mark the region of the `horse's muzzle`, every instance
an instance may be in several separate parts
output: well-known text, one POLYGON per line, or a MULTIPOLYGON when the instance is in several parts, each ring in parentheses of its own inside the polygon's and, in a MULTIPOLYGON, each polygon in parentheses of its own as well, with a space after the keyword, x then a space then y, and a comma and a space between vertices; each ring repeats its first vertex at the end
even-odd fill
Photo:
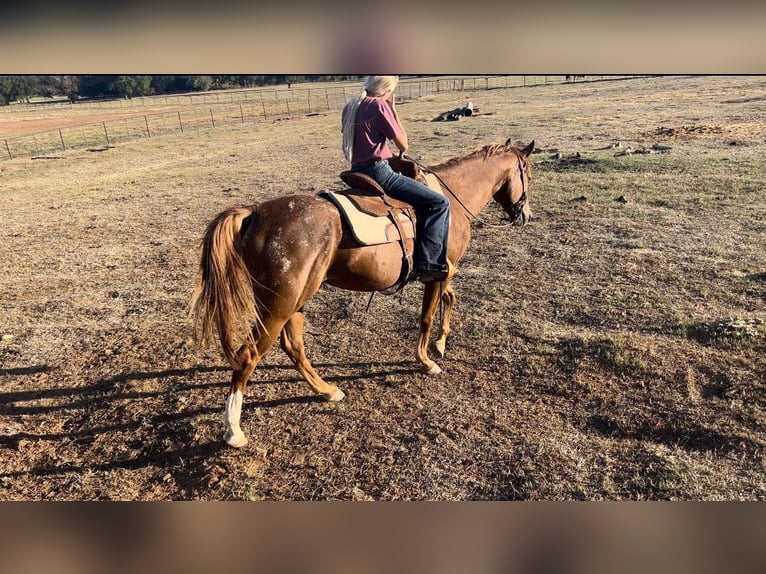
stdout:
POLYGON ((525 204, 512 221, 512 225, 522 227, 529 223, 532 217, 531 211, 526 204, 525 204))

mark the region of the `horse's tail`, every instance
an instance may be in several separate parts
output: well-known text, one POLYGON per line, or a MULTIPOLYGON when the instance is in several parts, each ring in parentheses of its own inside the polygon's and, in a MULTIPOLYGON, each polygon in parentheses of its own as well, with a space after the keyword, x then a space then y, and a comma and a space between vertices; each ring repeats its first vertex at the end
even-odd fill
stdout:
POLYGON ((216 330, 226 358, 234 368, 238 368, 236 354, 237 346, 243 344, 254 345, 253 324, 263 327, 253 290, 252 277, 245 262, 242 237, 252 220, 255 208, 235 207, 223 211, 208 225, 203 238, 199 272, 190 308, 190 314, 194 322, 196 341, 203 346, 211 342, 213 331, 216 330))

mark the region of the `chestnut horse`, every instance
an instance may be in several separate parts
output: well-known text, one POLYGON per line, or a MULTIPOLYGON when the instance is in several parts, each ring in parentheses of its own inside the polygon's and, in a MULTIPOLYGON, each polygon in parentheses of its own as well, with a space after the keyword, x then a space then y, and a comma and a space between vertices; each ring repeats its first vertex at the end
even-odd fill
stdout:
MULTIPOLYGON (((233 369, 224 416, 226 442, 235 448, 247 444, 240 422, 245 386, 257 364, 279 336, 281 346, 315 393, 330 401, 341 401, 345 395, 337 386, 328 384, 319 376, 306 356, 303 338, 303 305, 326 283, 344 289, 369 292, 383 290, 395 284, 401 272, 402 254, 398 243, 359 247, 344 228, 339 212, 331 202, 316 195, 289 195, 248 207, 229 208, 218 215, 208 226, 203 239, 199 275, 191 306, 197 339, 202 343, 208 342, 216 331, 226 357, 233 369)), ((527 188, 531 172, 529 157, 535 142, 522 149, 511 146, 510 139, 504 144, 492 145, 429 168, 441 180, 451 204, 448 252, 449 276, 445 281, 425 283, 416 356, 423 371, 433 375, 442 371, 428 356, 428 342, 439 300, 443 303, 442 322, 432 350, 441 358, 444 354, 451 313, 457 298, 450 282, 470 241, 472 221, 493 197, 515 223, 525 225, 532 215, 527 200, 527 188)))

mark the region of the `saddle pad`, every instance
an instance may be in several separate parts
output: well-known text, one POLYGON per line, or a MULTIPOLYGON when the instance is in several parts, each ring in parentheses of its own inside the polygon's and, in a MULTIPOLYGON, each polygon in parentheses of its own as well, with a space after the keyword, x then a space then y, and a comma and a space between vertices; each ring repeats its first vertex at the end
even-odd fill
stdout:
MULTIPOLYGON (((349 198, 344 195, 323 189, 318 195, 327 198, 337 206, 346 219, 356 240, 363 245, 374 245, 383 244, 399 240, 399 234, 391 220, 386 216, 373 216, 359 210, 349 198)), ((396 214, 401 221, 410 221, 404 214, 396 214)))

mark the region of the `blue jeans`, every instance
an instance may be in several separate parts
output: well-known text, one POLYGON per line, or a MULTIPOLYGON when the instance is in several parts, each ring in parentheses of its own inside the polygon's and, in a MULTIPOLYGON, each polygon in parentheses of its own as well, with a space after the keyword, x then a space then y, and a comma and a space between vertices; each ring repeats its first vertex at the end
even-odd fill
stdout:
POLYGON ((410 204, 414 207, 417 217, 416 242, 414 254, 414 264, 416 269, 429 270, 446 270, 450 207, 449 201, 445 196, 434 191, 427 186, 411 178, 395 172, 385 159, 366 166, 352 165, 352 171, 364 173, 379 183, 386 193, 392 197, 410 204))

